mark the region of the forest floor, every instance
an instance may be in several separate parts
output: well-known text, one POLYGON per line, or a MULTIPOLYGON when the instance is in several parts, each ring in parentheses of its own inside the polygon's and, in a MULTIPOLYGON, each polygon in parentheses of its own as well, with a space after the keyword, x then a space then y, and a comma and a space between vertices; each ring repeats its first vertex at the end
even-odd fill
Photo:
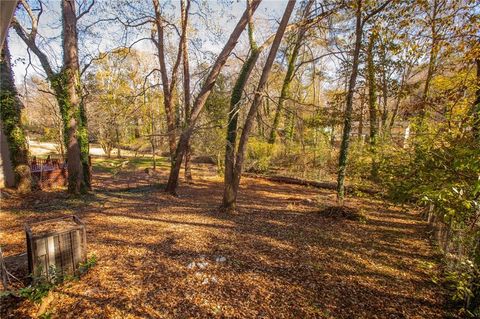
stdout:
POLYGON ((336 203, 334 191, 275 183, 251 178, 243 178, 236 214, 223 214, 218 211, 222 193, 222 184, 214 166, 196 165, 193 184, 180 184, 178 197, 169 196, 162 191, 157 182, 166 182, 166 169, 152 176, 140 169, 113 173, 107 166, 97 165, 95 172, 95 192, 78 198, 70 198, 61 191, 37 192, 22 200, 12 197, 2 199, 0 217, 0 240, 9 270, 22 279, 27 273, 24 223, 75 214, 85 222, 87 230, 88 254, 97 256, 97 264, 79 280, 70 281, 55 288, 40 306, 26 300, 3 299, 0 318, 29 318, 45 313, 44 317, 59 318, 200 318, 223 317, 248 318, 445 318, 445 292, 433 280, 437 274, 437 257, 428 237, 427 225, 416 212, 377 199, 354 197, 348 199, 348 205, 357 209, 365 217, 357 221, 330 217, 320 212, 322 208, 336 203))

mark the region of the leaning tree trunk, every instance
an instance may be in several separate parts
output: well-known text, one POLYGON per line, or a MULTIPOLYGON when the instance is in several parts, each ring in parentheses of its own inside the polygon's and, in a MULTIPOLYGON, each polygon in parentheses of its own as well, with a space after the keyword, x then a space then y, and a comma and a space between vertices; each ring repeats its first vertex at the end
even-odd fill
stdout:
MULTIPOLYGON (((282 110, 286 101, 291 98, 290 86, 295 74, 295 69, 296 63, 302 43, 305 34, 308 28, 305 24, 299 30, 296 37, 295 41, 294 46, 291 53, 288 57, 288 63, 287 72, 284 79, 282 86, 281 93, 279 99, 272 126, 269 139, 269 144, 274 144, 276 140, 277 132, 280 121, 281 115, 282 110)), ((304 8, 302 20, 306 19, 310 13, 310 9, 314 1, 309 0, 304 8)))
POLYGON ((353 96, 355 88, 358 71, 360 50, 362 38, 362 17, 361 0, 357 1, 356 16, 355 41, 355 46, 353 54, 352 69, 349 81, 348 92, 347 92, 345 113, 343 133, 339 158, 339 165, 337 181, 337 196, 339 204, 343 205, 345 194, 345 187, 344 185, 346 173, 346 169, 349 147, 351 127, 352 127, 353 96))
POLYGON ((60 106, 60 108, 66 127, 68 180, 68 191, 75 194, 85 191, 88 186, 85 182, 81 157, 81 147, 80 140, 85 139, 88 144, 88 139, 86 135, 82 121, 83 114, 80 95, 80 77, 78 57, 78 48, 77 29, 76 25, 77 21, 75 9, 75 0, 62 0, 63 32, 64 69, 60 76, 64 85, 64 98, 60 106))
POLYGON ((18 93, 14 81, 10 54, 7 40, 5 40, 0 59, 0 114, 4 133, 7 139, 11 162, 15 172, 15 185, 20 193, 28 193, 31 189, 31 177, 30 170, 28 166, 28 151, 25 133, 21 121, 21 102, 18 97, 18 93))
POLYGON ((213 87, 220 72, 227 60, 230 54, 236 45, 241 34, 245 28, 248 22, 248 17, 252 15, 259 5, 262 0, 253 0, 250 6, 243 14, 229 38, 222 51, 217 58, 197 97, 196 98, 191 111, 189 122, 184 130, 183 130, 177 145, 175 153, 175 158, 172 164, 166 189, 167 193, 175 194, 178 185, 178 181, 181 165, 192 134, 198 118, 213 87))
POLYGON ((274 61, 284 33, 290 17, 296 2, 296 0, 289 0, 277 31, 261 75, 255 94, 254 98, 245 122, 242 132, 235 161, 235 166, 233 174, 233 182, 229 185, 224 185, 226 189, 231 188, 233 192, 233 198, 228 198, 224 196, 223 200, 222 207, 227 212, 235 210, 236 201, 246 150, 251 129, 255 118, 258 111, 258 107, 262 101, 264 88, 267 81, 274 61))
POLYGON ((225 161, 224 184, 224 203, 234 201, 235 196, 235 192, 233 188, 235 159, 235 153, 240 101, 248 79, 260 54, 260 50, 255 41, 253 32, 254 32, 252 17, 249 16, 248 31, 250 47, 250 53, 242 67, 236 82, 232 90, 228 115, 226 142, 225 161))
POLYGON ((374 30, 370 36, 368 44, 367 53, 367 79, 368 83, 369 95, 368 99, 369 105, 370 131, 370 137, 369 141, 372 160, 371 171, 371 175, 372 179, 376 180, 378 175, 378 165, 376 157, 377 156, 376 152, 378 131, 378 126, 376 96, 375 70, 374 61, 374 46, 377 34, 374 30))

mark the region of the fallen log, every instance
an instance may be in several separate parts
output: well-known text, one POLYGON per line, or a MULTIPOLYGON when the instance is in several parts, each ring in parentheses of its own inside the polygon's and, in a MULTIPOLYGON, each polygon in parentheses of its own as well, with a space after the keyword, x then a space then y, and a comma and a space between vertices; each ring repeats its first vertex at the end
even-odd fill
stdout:
MULTIPOLYGON (((333 182, 322 182, 307 180, 291 177, 275 175, 270 176, 266 175, 250 173, 244 173, 243 176, 247 177, 263 179, 274 182, 289 184, 307 186, 318 188, 328 189, 332 190, 336 190, 337 184, 333 182)), ((380 194, 380 190, 359 186, 353 186, 349 185, 351 186, 346 186, 346 192, 350 193, 359 192, 365 193, 371 195, 375 195, 380 194)))

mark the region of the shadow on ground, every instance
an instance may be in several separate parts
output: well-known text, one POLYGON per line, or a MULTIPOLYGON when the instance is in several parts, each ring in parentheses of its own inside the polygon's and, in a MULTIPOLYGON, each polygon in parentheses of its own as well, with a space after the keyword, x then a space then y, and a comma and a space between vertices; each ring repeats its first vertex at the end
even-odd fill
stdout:
MULTIPOLYGON (((83 219, 87 226, 89 253, 98 256, 98 264, 80 280, 57 288, 54 299, 48 306, 49 311, 57 318, 155 318, 162 317, 311 318, 442 318, 444 314, 444 294, 431 280, 435 270, 435 258, 426 236, 426 225, 416 214, 374 199, 352 198, 348 202, 366 215, 366 222, 327 218, 319 213, 320 208, 334 203, 334 194, 330 191, 273 183, 252 179, 243 179, 237 214, 222 214, 217 210, 222 193, 220 180, 208 171, 193 183, 180 185, 178 198, 165 194, 157 185, 165 182, 165 174, 159 174, 153 178, 134 176, 135 182, 119 179, 113 182, 106 173, 96 174, 96 193, 79 198, 69 198, 57 193, 45 193, 20 203, 13 201, 7 203, 0 216, 6 222, 0 227, 7 234, 4 249, 8 255, 20 254, 24 249, 23 222, 51 218, 74 213, 83 219), (218 262, 217 257, 225 257, 226 261, 218 262)), ((29 316, 32 312, 32 305, 24 302, 8 316, 29 316)))

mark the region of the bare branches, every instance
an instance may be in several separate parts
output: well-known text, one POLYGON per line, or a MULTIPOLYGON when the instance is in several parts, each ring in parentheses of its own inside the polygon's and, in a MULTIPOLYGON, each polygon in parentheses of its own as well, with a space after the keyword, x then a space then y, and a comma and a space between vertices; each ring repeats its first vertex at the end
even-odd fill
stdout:
MULTIPOLYGON (((77 20, 81 19, 84 15, 90 12, 95 3, 95 0, 90 0, 92 1, 89 6, 88 6, 86 10, 85 10, 77 16, 77 20)), ((80 5, 79 9, 81 9, 82 5, 80 5)))
POLYGON ((107 52, 102 52, 104 53, 100 53, 99 56, 93 58, 87 63, 84 66, 80 72, 81 77, 91 65, 93 62, 101 60, 105 58, 108 54, 107 52))
MULTIPOLYGON (((14 29, 19 36, 24 42, 31 51, 36 55, 40 62, 48 78, 54 76, 54 72, 48 60, 47 56, 44 52, 40 50, 35 41, 36 34, 35 32, 35 37, 32 37, 32 33, 29 35, 27 35, 24 28, 20 24, 16 18, 14 17, 11 24, 14 29)), ((33 28, 32 31, 33 33, 33 28)))

